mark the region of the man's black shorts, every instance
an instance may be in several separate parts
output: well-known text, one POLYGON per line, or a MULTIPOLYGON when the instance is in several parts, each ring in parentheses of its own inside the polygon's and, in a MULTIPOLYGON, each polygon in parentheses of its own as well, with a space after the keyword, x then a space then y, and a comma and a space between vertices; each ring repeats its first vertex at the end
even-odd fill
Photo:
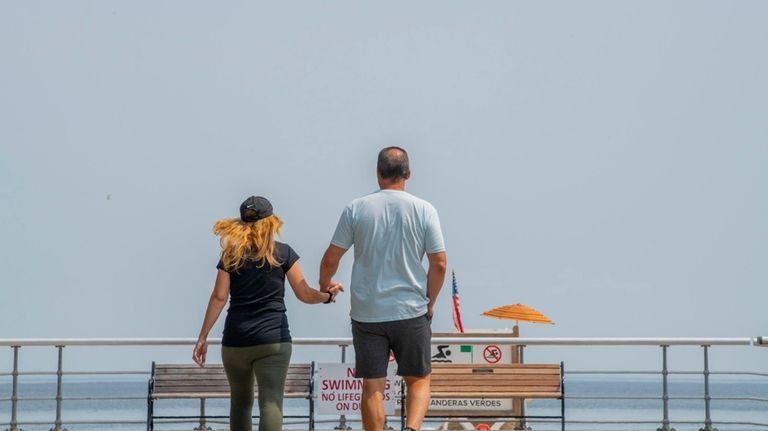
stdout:
POLYGON ((393 353, 398 366, 397 374, 401 376, 423 377, 431 374, 431 319, 425 315, 419 317, 403 320, 371 323, 352 321, 352 330, 356 361, 356 378, 379 378, 386 377, 390 349, 393 353))

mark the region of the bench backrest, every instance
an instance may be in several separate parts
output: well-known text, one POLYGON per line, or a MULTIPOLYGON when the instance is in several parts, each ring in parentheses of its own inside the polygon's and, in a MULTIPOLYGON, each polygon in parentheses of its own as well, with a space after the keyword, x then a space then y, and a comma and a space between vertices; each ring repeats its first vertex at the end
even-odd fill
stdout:
POLYGON ((431 394, 433 398, 557 398, 562 395, 561 378, 561 364, 499 364, 493 365, 471 364, 433 364, 431 394))
MULTIPOLYGON (((153 399, 170 398, 228 398, 230 394, 230 388, 222 364, 213 364, 207 365, 203 368, 193 364, 154 364, 153 368, 152 387, 150 395, 153 399)), ((289 398, 309 398, 311 391, 313 364, 291 364, 288 369, 284 397, 289 398)), ((253 390, 258 397, 258 389, 256 384, 253 390)))

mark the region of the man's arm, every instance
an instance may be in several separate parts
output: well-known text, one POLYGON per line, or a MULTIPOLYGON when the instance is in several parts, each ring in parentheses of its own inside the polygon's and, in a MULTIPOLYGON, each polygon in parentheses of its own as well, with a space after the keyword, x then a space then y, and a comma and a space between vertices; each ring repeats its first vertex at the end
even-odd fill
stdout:
POLYGON ((332 277, 334 276, 338 268, 338 266, 342 257, 347 250, 343 248, 330 244, 321 261, 320 270, 319 285, 321 292, 327 292, 330 286, 332 277))
POLYGON ((427 295, 429 300, 427 313, 429 317, 432 317, 434 311, 433 310, 437 297, 443 285, 445 277, 447 264, 446 252, 438 252, 436 253, 427 254, 429 265, 427 276, 427 295))

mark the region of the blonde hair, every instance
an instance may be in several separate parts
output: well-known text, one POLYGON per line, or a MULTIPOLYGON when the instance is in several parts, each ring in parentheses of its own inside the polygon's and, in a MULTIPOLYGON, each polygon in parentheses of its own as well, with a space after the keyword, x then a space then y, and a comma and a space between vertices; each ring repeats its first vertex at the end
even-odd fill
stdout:
POLYGON ((240 219, 223 219, 216 222, 213 228, 213 233, 220 237, 220 242, 222 249, 222 254, 221 258, 225 269, 229 271, 234 271, 241 267, 247 259, 257 261, 259 267, 267 263, 272 267, 281 265, 274 256, 275 246, 275 235, 279 234, 283 221, 274 214, 254 222, 245 222, 240 219))

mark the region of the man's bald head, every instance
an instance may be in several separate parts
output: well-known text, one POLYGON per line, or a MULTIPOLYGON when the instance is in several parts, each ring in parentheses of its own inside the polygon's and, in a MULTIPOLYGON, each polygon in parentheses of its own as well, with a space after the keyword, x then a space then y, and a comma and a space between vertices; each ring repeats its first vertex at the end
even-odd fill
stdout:
POLYGON ((381 179, 392 181, 407 180, 410 176, 410 172, 408 154, 403 148, 392 146, 383 149, 379 152, 377 166, 377 170, 381 179))

